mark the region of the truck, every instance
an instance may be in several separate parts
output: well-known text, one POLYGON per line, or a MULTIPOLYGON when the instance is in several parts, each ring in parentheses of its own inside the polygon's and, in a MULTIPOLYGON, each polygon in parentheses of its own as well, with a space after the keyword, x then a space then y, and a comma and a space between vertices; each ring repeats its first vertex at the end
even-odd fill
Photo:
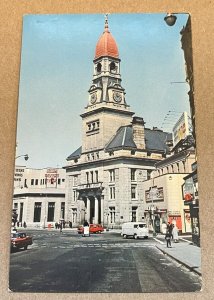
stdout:
POLYGON ((123 238, 132 237, 136 239, 140 238, 144 238, 147 239, 149 235, 149 231, 146 223, 142 222, 127 222, 122 224, 122 229, 121 236, 123 236, 123 238))

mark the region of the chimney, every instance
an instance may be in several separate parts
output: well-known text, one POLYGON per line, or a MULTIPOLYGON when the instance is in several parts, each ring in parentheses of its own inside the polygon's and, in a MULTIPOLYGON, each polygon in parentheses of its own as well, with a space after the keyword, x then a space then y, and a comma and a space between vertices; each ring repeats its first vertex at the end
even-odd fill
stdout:
POLYGON ((145 122, 144 122, 143 118, 139 117, 133 117, 132 123, 133 135, 133 139, 138 149, 145 149, 145 137, 144 126, 145 122))

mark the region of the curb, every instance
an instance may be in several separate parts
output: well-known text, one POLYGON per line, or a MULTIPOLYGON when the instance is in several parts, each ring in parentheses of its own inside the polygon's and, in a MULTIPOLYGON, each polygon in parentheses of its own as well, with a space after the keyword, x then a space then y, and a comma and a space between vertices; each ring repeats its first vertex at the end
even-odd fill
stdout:
POLYGON ((191 271, 196 273, 198 275, 202 276, 202 273, 194 268, 197 268, 195 267, 191 267, 187 264, 176 258, 172 255, 168 253, 162 249, 160 248, 156 245, 156 248, 162 252, 164 254, 168 256, 177 262, 181 264, 187 268, 191 271))

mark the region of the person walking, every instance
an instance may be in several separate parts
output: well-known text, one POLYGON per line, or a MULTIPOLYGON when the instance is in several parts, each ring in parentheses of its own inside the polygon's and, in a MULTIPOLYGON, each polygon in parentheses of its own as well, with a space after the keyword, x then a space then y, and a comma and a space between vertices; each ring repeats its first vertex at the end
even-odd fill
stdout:
POLYGON ((172 232, 173 239, 175 243, 177 243, 179 238, 178 237, 178 229, 176 225, 176 223, 173 227, 172 232))
POLYGON ((63 226, 61 222, 60 222, 58 226, 60 230, 60 233, 62 233, 62 228, 63 226))
POLYGON ((166 232, 165 239, 167 243, 167 248, 170 247, 171 249, 171 241, 172 235, 170 231, 169 230, 166 232))

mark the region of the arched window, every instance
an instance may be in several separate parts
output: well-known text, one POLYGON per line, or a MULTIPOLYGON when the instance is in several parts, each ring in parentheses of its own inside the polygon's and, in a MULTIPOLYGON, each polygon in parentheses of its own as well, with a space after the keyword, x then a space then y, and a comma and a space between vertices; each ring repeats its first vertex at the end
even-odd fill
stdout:
POLYGON ((97 72, 101 72, 102 67, 101 63, 98 63, 97 66, 97 72))
POLYGON ((110 65, 110 72, 115 71, 116 71, 116 66, 114 62, 111 62, 110 65))

